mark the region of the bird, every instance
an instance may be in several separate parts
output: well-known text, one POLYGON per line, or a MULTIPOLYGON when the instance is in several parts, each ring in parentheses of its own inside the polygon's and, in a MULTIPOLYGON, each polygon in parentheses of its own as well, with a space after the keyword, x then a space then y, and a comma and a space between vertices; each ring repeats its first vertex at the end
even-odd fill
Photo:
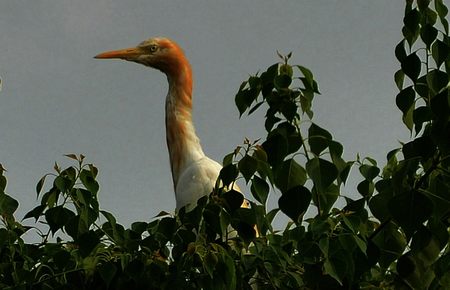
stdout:
MULTIPOLYGON (((184 206, 188 212, 196 206, 197 200, 213 191, 220 173, 222 165, 205 155, 194 127, 192 115, 192 105, 193 79, 191 66, 182 49, 175 41, 162 37, 155 37, 144 41, 134 47, 103 52, 93 57, 99 59, 119 59, 137 63, 159 70, 167 76, 168 88, 165 104, 165 116, 166 138, 176 202, 176 212, 184 206)), ((244 199, 242 207, 249 207, 249 201, 244 199)), ((232 190, 240 191, 237 185, 233 184, 232 190)))

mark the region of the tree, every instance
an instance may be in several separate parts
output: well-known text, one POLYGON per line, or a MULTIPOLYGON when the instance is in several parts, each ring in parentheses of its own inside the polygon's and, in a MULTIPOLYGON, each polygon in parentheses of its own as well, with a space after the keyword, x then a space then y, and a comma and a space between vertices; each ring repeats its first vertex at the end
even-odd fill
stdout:
POLYGON ((260 74, 253 75, 239 87, 235 102, 241 116, 266 108, 265 128, 268 135, 257 141, 247 140, 224 158, 220 179, 211 195, 200 199, 196 208, 188 213, 183 209, 175 216, 162 212, 150 222, 137 221, 127 228, 118 223, 112 213, 101 209, 98 200, 97 167, 85 162, 83 155, 66 155, 76 164, 63 169, 55 164, 55 173, 46 174, 35 187, 41 203, 23 217, 43 223, 44 227, 29 227, 16 220, 14 215, 19 203, 5 192, 6 186, 5 170, 0 167, 0 211, 3 224, 0 228, 0 285, 2 289, 247 289, 257 285, 261 289, 444 289, 450 285, 449 227, 450 223, 450 97, 449 90, 450 44, 447 9, 442 0, 407 0, 402 39, 394 50, 401 67, 393 76, 399 92, 395 99, 405 125, 411 131, 411 139, 386 154, 386 163, 381 169, 376 161, 368 157, 347 162, 342 156, 343 147, 327 130, 313 121, 312 101, 320 91, 312 73, 306 67, 289 64, 290 55, 280 56, 282 60, 260 74), (358 167, 362 181, 357 185, 358 199, 345 197, 346 205, 339 209, 335 205, 352 167, 358 167), (239 178, 245 181, 254 199, 251 208, 240 208, 242 197, 239 193, 223 189, 239 178), (280 211, 291 219, 283 231, 273 230, 272 221, 280 211), (37 244, 24 242, 23 235, 34 228, 39 231, 41 242, 37 244), (279 196, 277 208, 268 211, 266 204, 269 193, 279 196))

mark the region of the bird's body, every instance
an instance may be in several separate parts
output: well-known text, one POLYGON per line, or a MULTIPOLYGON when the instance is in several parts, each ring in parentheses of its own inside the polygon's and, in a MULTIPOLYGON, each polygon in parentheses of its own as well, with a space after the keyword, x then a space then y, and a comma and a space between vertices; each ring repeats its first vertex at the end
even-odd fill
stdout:
POLYGON ((201 197, 210 193, 213 189, 222 167, 219 163, 207 157, 203 151, 192 121, 192 91, 193 85, 191 68, 181 48, 174 42, 166 38, 152 38, 141 43, 137 47, 107 52, 97 55, 96 58, 117 58, 135 62, 158 69, 167 75, 169 87, 165 105, 166 117, 166 138, 176 199, 176 206, 177 210, 186 205, 189 209, 196 205, 196 201, 201 197))

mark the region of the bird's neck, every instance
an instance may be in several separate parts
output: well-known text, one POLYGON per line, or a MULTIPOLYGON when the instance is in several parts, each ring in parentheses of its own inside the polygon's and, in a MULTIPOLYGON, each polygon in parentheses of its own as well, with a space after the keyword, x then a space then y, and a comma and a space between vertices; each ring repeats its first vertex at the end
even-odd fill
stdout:
POLYGON ((192 121, 192 76, 189 64, 187 62, 171 74, 167 74, 169 85, 169 91, 166 100, 166 137, 169 154, 174 185, 176 187, 180 175, 189 164, 205 156, 202 149, 192 121))

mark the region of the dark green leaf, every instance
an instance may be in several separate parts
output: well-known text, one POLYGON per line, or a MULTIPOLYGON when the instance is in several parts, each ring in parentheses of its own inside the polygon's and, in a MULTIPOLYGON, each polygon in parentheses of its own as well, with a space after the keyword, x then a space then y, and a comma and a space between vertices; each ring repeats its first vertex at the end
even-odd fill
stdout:
POLYGON ((440 93, 432 98, 430 106, 432 111, 438 118, 443 119, 447 118, 450 114, 450 110, 449 93, 447 88, 446 90, 444 90, 440 93))
POLYGON ((367 179, 362 181, 357 185, 357 189, 360 194, 364 197, 366 197, 371 196, 374 190, 374 185, 372 181, 367 179))
POLYGON ((359 167, 359 170, 361 174, 365 179, 370 181, 377 177, 380 172, 380 170, 378 167, 366 164, 364 164, 359 167))
POLYGON ((428 85, 435 94, 437 94, 443 89, 447 87, 449 83, 449 77, 447 73, 436 69, 429 72, 426 76, 427 83, 428 85))
POLYGON ((266 141, 262 145, 263 149, 267 154, 269 164, 273 166, 280 164, 284 159, 288 153, 288 144, 286 138, 281 134, 277 132, 279 131, 274 131, 273 134, 270 134, 266 141))
POLYGON ((325 191, 338 176, 338 172, 335 165, 327 160, 316 157, 310 160, 306 164, 306 171, 313 181, 315 186, 319 192, 325 191))
POLYGON ((235 190, 229 190, 222 195, 225 200, 227 204, 229 209, 232 211, 236 209, 240 208, 244 200, 243 194, 235 190))
POLYGON ((260 92, 260 90, 254 87, 250 88, 247 88, 240 90, 237 94, 235 98, 235 102, 240 114, 240 116, 247 110, 256 99, 258 96, 260 92))
POLYGON ((33 217, 37 221, 42 214, 46 207, 46 205, 39 205, 34 208, 34 209, 30 211, 25 215, 23 219, 25 219, 33 217))
POLYGON ((100 242, 100 239, 96 233, 92 231, 90 231, 85 233, 80 236, 78 241, 79 245, 79 251, 81 256, 83 257, 87 257, 92 251, 100 242))
POLYGON ((416 81, 420 74, 421 68, 421 61, 419 57, 418 57, 416 53, 412 53, 412 54, 406 57, 401 63, 401 67, 403 71, 411 80, 416 81))
POLYGON ((427 106, 423 106, 416 108, 413 112, 413 119, 415 127, 416 134, 417 134, 421 131, 423 124, 432 120, 432 113, 429 107, 427 106))
POLYGON ((426 100, 429 99, 430 95, 430 88, 428 84, 427 78, 426 74, 418 79, 417 80, 414 85, 414 88, 419 96, 426 100))
POLYGON ((416 271, 416 264, 414 260, 409 254, 405 254, 398 259, 397 265, 396 267, 398 272, 400 276, 405 278, 409 276, 414 272, 416 271))
POLYGON ((107 288, 108 288, 117 272, 117 267, 111 262, 105 262, 107 263, 102 263, 98 268, 99 273, 105 283, 107 288))
POLYGON ((395 50, 395 55, 399 62, 401 62, 407 57, 407 53, 406 52, 404 40, 401 41, 401 42, 396 45, 395 50))
POLYGON ((394 75, 394 79, 398 89, 401 90, 403 89, 404 79, 405 74, 404 74, 402 70, 400 68, 394 75))
POLYGON ((83 169, 80 174, 80 179, 87 190, 88 190, 93 194, 95 195, 98 191, 99 190, 99 186, 93 175, 91 171, 84 169, 83 169))
POLYGON ((448 11, 447 7, 444 5, 443 0, 435 0, 435 6, 436 12, 437 12, 443 26, 447 35, 449 34, 449 28, 448 23, 446 19, 446 14, 447 16, 448 11))
POLYGON ((233 182, 235 181, 238 176, 239 172, 237 166, 233 164, 229 164, 221 169, 220 173, 220 177, 223 182, 224 186, 228 186, 233 182))
POLYGON ((238 166, 239 170, 242 174, 247 182, 251 179, 253 175, 256 171, 258 166, 258 161, 250 155, 246 155, 239 161, 238 166))
POLYGON ((330 184, 327 188, 323 189, 320 191, 318 191, 317 187, 313 187, 313 200, 315 205, 320 209, 320 213, 323 214, 327 214, 332 208, 334 204, 339 196, 340 193, 339 188, 336 184, 330 184))
POLYGON ((404 155, 405 159, 411 159, 416 157, 420 157, 424 159, 425 160, 433 156, 436 149, 435 144, 434 144, 432 139, 428 136, 421 136, 405 144, 404 145, 402 150, 404 155))
POLYGON ((384 193, 377 194, 372 197, 369 202, 369 206, 370 210, 375 217, 382 222, 386 221, 387 219, 391 217, 391 215, 389 211, 387 206, 389 201, 392 196, 393 195, 388 192, 382 192, 384 193))
POLYGON ((277 89, 279 90, 288 88, 292 81, 292 79, 289 75, 285 74, 281 74, 277 76, 276 76, 274 80, 274 84, 277 89))
POLYGON ((44 175, 38 182, 36 186, 37 197, 38 196, 39 196, 40 193, 44 184, 45 180, 47 176, 48 175, 44 175))
POLYGON ((327 148, 329 143, 332 138, 332 135, 326 130, 313 123, 312 123, 308 130, 308 140, 310 147, 311 151, 316 155, 318 155, 324 150, 327 148))
POLYGON ((389 222, 382 227, 381 230, 371 239, 380 251, 379 263, 381 267, 385 269, 391 266, 391 263, 399 257, 401 256, 405 249, 407 243, 403 235, 399 231, 393 222, 389 222))
POLYGON ((4 193, 0 193, 0 214, 3 215, 11 216, 17 209, 19 205, 18 201, 13 198, 10 196, 4 193))
POLYGON ((446 61, 450 53, 450 49, 449 45, 444 42, 440 40, 436 40, 436 41, 432 46, 432 56, 438 68, 446 61))
POLYGON ((67 191, 71 188, 72 184, 71 180, 60 175, 61 176, 57 176, 54 181, 54 185, 63 193, 67 191))
POLYGON ((398 93, 396 100, 397 107, 405 114, 409 111, 414 104, 415 100, 415 93, 414 89, 410 86, 409 86, 398 93))
POLYGON ((283 192, 284 192, 294 187, 305 184, 307 178, 305 169, 293 159, 285 160, 278 171, 277 170, 275 181, 276 186, 283 192))
POLYGON ((416 9, 412 9, 406 13, 404 19, 403 18, 404 25, 403 34, 411 47, 414 42, 415 42, 419 33, 420 12, 416 9))
POLYGON ((419 226, 429 218, 433 210, 433 205, 429 198, 421 193, 417 191, 410 191, 395 196, 390 200, 388 204, 388 208, 390 213, 393 217, 403 229, 408 237, 411 237, 413 233, 417 230, 419 226))
POLYGON ((257 176, 254 176, 252 180, 251 189, 252 194, 255 199, 259 202, 263 204, 265 204, 266 203, 269 192, 269 186, 266 181, 262 179, 257 176))
POLYGON ((426 44, 427 48, 429 48, 436 38, 438 34, 438 30, 435 28, 430 24, 427 24, 421 27, 420 35, 424 43, 426 44))
POLYGON ((61 206, 57 206, 47 210, 45 213, 45 217, 48 224, 52 232, 53 233, 54 233, 65 226, 69 221, 71 219, 76 215, 70 210, 61 206))
POLYGON ((280 210, 293 220, 293 221, 297 223, 302 222, 298 219, 304 215, 310 204, 312 195, 310 191, 306 187, 302 186, 296 186, 283 193, 281 197, 279 198, 278 203, 280 210))

